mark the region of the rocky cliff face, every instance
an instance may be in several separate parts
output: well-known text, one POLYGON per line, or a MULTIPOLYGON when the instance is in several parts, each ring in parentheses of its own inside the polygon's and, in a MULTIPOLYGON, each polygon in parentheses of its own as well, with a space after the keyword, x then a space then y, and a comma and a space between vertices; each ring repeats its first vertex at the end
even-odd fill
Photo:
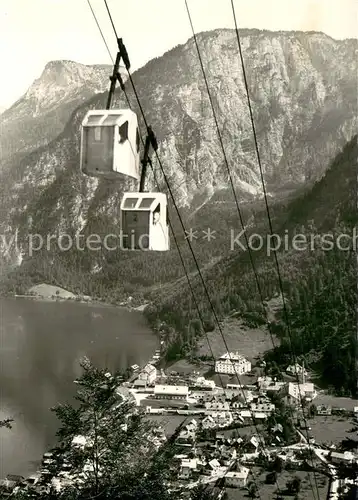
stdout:
MULTIPOLYGON (((354 134, 357 126, 357 40, 336 41, 321 33, 275 32, 242 30, 242 44, 261 157, 267 183, 272 195, 287 188, 296 188, 321 177, 331 159, 354 134)), ((228 189, 228 175, 194 42, 191 38, 186 44, 177 47, 138 70, 133 77, 147 120, 153 127, 159 142, 159 154, 178 204, 193 208, 228 189)), ((92 226, 99 217, 113 224, 118 224, 118 208, 121 191, 136 187, 125 181, 117 185, 82 177, 79 172, 79 136, 81 120, 88 108, 104 108, 107 96, 103 94, 94 97, 77 108, 64 130, 55 140, 22 159, 19 165, 13 164, 7 176, 2 181, 0 194, 4 216, 3 231, 12 232, 19 229, 23 239, 29 230, 45 233, 51 231, 78 231, 92 226)), ((227 158, 241 199, 260 194, 261 186, 235 33, 232 29, 199 34, 198 39, 227 158)), ((95 79, 84 77, 80 70, 59 72, 59 83, 53 86, 52 79, 45 76, 54 72, 58 63, 50 63, 40 82, 35 82, 24 101, 16 104, 20 111, 26 102, 31 102, 32 116, 50 109, 60 110, 63 88, 68 80, 84 82, 74 93, 71 106, 75 107, 96 91, 84 83, 95 79), (48 99, 46 89, 51 89, 52 94, 48 99)), ((125 107, 127 103, 119 90, 112 106, 125 107)), ((134 110, 138 111, 133 93, 127 84, 129 97, 134 110)), ((41 136, 35 134, 33 144, 41 144, 41 136)), ((149 176, 147 189, 154 188, 153 178, 149 176)), ((103 82, 108 83, 108 68, 103 73, 103 82)), ((158 166, 155 160, 154 165, 160 179, 158 166)), ((226 196, 232 200, 232 193, 228 192, 226 196)), ((2 124, 8 114, 1 116, 2 124)), ((99 90, 102 75, 97 81, 99 90)))
POLYGON ((69 61, 52 61, 46 65, 42 74, 29 88, 25 94, 12 106, 1 114, 0 121, 0 165, 3 166, 14 155, 25 154, 47 144, 61 132, 75 108, 98 92, 103 92, 108 88, 109 80, 110 66, 100 65, 88 66, 69 61))

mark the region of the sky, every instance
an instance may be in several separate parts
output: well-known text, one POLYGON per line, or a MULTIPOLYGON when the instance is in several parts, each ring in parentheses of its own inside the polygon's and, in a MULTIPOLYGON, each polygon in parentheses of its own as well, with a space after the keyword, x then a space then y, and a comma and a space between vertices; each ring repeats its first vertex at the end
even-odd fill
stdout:
MULTIPOLYGON (((1 74, 0 85, 0 107, 8 107, 24 94, 33 81, 40 76, 48 61, 65 59, 87 64, 112 64, 108 53, 94 20, 87 0, 0 0, 0 60, 1 74)), ((119 36, 123 38, 131 61, 132 71, 142 66, 151 59, 159 56, 178 44, 185 43, 192 35, 184 0, 107 0, 119 36)), ((358 4, 356 0, 234 0, 237 21, 240 28, 255 28, 273 30, 283 30, 322 31, 335 39, 356 38, 358 30, 358 4)), ((220 28, 234 28, 231 0, 187 0, 196 32, 220 28)), ((116 41, 103 0, 90 0, 113 56, 116 54, 116 41)))

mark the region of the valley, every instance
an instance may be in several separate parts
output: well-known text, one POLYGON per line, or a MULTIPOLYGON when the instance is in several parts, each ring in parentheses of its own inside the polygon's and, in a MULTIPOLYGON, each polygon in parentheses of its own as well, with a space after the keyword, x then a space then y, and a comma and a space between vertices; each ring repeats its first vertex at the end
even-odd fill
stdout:
MULTIPOLYGON (((59 239, 97 236, 101 242, 120 231, 120 202, 124 192, 137 190, 136 182, 125 177, 117 182, 82 175, 79 166, 81 122, 88 110, 105 108, 110 68, 104 65, 84 65, 66 60, 49 62, 25 95, 0 115, 0 208, 1 258, 0 295, 7 297, 29 295, 115 305, 141 310, 145 320, 161 341, 161 358, 156 368, 156 382, 148 381, 148 370, 125 366, 125 373, 110 373, 86 364, 82 381, 88 401, 81 414, 60 405, 58 412, 67 455, 73 458, 69 446, 72 430, 80 427, 87 438, 97 424, 105 440, 109 417, 120 443, 127 442, 127 416, 138 444, 143 437, 140 410, 132 408, 133 401, 153 404, 153 415, 161 404, 157 399, 171 399, 162 407, 166 422, 179 404, 200 420, 199 425, 176 420, 169 435, 152 428, 157 453, 148 445, 148 460, 159 460, 159 483, 192 491, 199 485, 212 483, 216 494, 225 493, 226 475, 230 472, 236 495, 255 495, 253 482, 258 481, 264 499, 302 484, 300 499, 312 499, 309 487, 313 471, 319 474, 321 496, 334 487, 346 488, 344 481, 352 474, 349 467, 358 459, 344 456, 349 423, 356 429, 357 369, 356 305, 357 295, 356 257, 357 199, 357 39, 336 40, 320 32, 242 30, 242 43, 267 194, 264 198, 234 30, 218 29, 198 34, 225 151, 221 147, 192 37, 134 72, 133 79, 148 120, 158 139, 158 157, 152 157, 153 171, 148 173, 146 191, 162 191, 168 196, 168 213, 172 229, 169 252, 125 252, 120 249, 61 247, 59 239), (251 406, 242 401, 242 388, 231 398, 225 395, 234 378, 216 368, 224 352, 240 352, 238 364, 251 363, 239 376, 245 390, 255 392, 251 406), (255 415, 254 420, 269 441, 279 421, 285 439, 270 444, 269 457, 249 439, 258 432, 247 422, 247 412, 258 405, 271 406, 265 417, 255 415), (309 382, 303 380, 305 403, 297 395, 297 385, 287 371, 291 365, 309 373, 309 382), (311 419, 313 437, 302 438, 301 416, 311 419), (179 460, 180 477, 163 464, 167 456, 179 460), (302 453, 313 445, 316 460, 311 469, 302 453), (326 437, 321 428, 326 407, 335 411, 323 421, 332 428, 326 437), (84 423, 95 397, 95 425, 84 423), (277 489, 267 483, 267 472, 275 472, 277 489), (239 439, 237 446, 220 435, 222 430, 239 439), (34 238, 43 243, 50 237, 58 244, 32 246, 34 238), (261 387, 261 378, 271 380, 269 389, 261 387), (305 450, 286 451, 298 442, 305 450), (167 185, 160 170, 158 158, 163 162, 167 185), (198 370, 207 380, 193 381, 198 370), (232 177, 235 193, 230 188, 228 169, 232 177), (246 237, 239 241, 235 239, 244 229, 246 237), (245 480, 236 480, 247 467, 245 480), (280 245, 273 249, 273 234, 280 245), (204 395, 209 383, 214 392, 204 395), (277 457, 284 462, 277 471, 277 457)), ((126 80, 126 95, 138 116, 141 133, 145 128, 133 89, 126 80)), ((119 88, 114 95, 113 108, 125 108, 128 104, 119 88)), ((109 467, 118 472, 116 455, 110 447, 109 467)), ((128 477, 136 477, 128 460, 128 477)))

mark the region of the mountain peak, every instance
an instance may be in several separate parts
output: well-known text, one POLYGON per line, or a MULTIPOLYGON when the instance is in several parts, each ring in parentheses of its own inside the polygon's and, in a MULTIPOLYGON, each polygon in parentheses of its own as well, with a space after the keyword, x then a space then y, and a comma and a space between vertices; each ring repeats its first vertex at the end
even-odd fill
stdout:
POLYGON ((35 102, 35 114, 46 109, 51 109, 56 106, 61 102, 71 100, 71 96, 75 96, 84 90, 86 94, 84 97, 89 97, 96 93, 104 92, 108 88, 109 76, 111 72, 111 66, 99 65, 85 65, 69 60, 55 60, 47 63, 40 77, 34 81, 23 97, 26 101, 35 102), (85 91, 86 87, 89 92, 85 91))
POLYGON ((94 70, 106 70, 109 74, 111 71, 111 65, 99 64, 88 65, 80 63, 70 60, 52 60, 47 63, 39 79, 52 72, 56 74, 66 71, 71 73, 86 72, 90 72, 94 70))
MULTIPOLYGON (((356 129, 356 56, 353 44, 343 41, 335 41, 321 33, 287 32, 268 32, 261 30, 243 30, 242 46, 267 189, 271 193, 291 191, 307 182, 312 182, 323 175, 328 160, 356 129)), ((204 83, 195 45, 191 38, 186 44, 175 47, 159 58, 153 59, 133 74, 147 118, 155 130, 162 154, 169 160, 167 167, 181 205, 199 205, 213 193, 212 205, 227 199, 228 177, 210 103, 204 83)), ((108 90, 112 66, 90 66, 64 60, 56 60, 48 63, 39 79, 35 81, 24 98, 9 111, 16 112, 16 124, 13 128, 14 147, 19 148, 19 122, 24 132, 21 137, 27 148, 42 145, 48 141, 43 131, 51 131, 51 140, 58 129, 63 130, 67 118, 77 109, 62 136, 69 139, 63 143, 54 142, 51 147, 52 163, 61 167, 65 171, 68 165, 78 162, 78 130, 82 119, 89 106, 100 109, 104 106, 105 96, 93 97, 94 93, 108 90), (25 127, 32 119, 44 117, 35 135, 33 124, 25 127), (64 152, 65 142, 69 144, 68 151, 64 152), (55 119, 59 128, 53 127, 55 119)), ((222 29, 200 34, 201 55, 208 78, 213 104, 225 146, 225 155, 228 159, 235 185, 249 197, 250 193, 259 195, 261 190, 261 174, 258 168, 246 95, 235 30, 222 29)), ((38 152, 38 161, 31 171, 38 169, 39 175, 43 175, 44 165, 49 165, 47 153, 38 152)), ((122 92, 117 92, 113 101, 113 108, 127 105, 122 92)), ((4 151, 9 150, 9 140, 0 142, 4 151)))
POLYGON ((30 93, 33 87, 37 87, 41 84, 48 82, 60 86, 67 86, 76 83, 83 83, 83 80, 88 80, 93 79, 96 73, 100 72, 102 81, 102 73, 106 73, 108 78, 110 70, 110 66, 101 65, 86 65, 69 60, 54 60, 47 63, 40 77, 36 80, 34 82, 29 89, 30 93))
POLYGON ((35 80, 24 95, 0 116, 0 121, 6 131, 0 139, 0 149, 3 162, 7 151, 11 157, 14 151, 27 151, 46 144, 62 131, 70 115, 76 107, 96 94, 105 92, 109 87, 109 77, 112 72, 111 66, 99 65, 84 65, 70 60, 55 60, 47 63, 39 78, 35 80), (22 136, 21 144, 18 143, 19 127, 25 132, 22 136), (41 129, 40 133, 34 132, 41 129))
POLYGON ((48 62, 45 66, 44 71, 62 69, 63 67, 74 66, 78 65, 79 66, 83 66, 82 64, 74 62, 75 61, 69 60, 53 60, 48 62))

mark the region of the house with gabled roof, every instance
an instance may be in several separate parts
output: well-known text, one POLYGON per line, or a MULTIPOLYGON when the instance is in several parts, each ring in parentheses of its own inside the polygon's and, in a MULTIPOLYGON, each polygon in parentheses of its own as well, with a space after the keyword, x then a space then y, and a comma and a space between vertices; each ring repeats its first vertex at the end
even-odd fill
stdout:
POLYGON ((232 353, 227 352, 220 357, 215 363, 215 373, 228 374, 234 375, 236 374, 240 375, 251 371, 251 362, 247 360, 244 356, 240 355, 238 352, 232 353))

